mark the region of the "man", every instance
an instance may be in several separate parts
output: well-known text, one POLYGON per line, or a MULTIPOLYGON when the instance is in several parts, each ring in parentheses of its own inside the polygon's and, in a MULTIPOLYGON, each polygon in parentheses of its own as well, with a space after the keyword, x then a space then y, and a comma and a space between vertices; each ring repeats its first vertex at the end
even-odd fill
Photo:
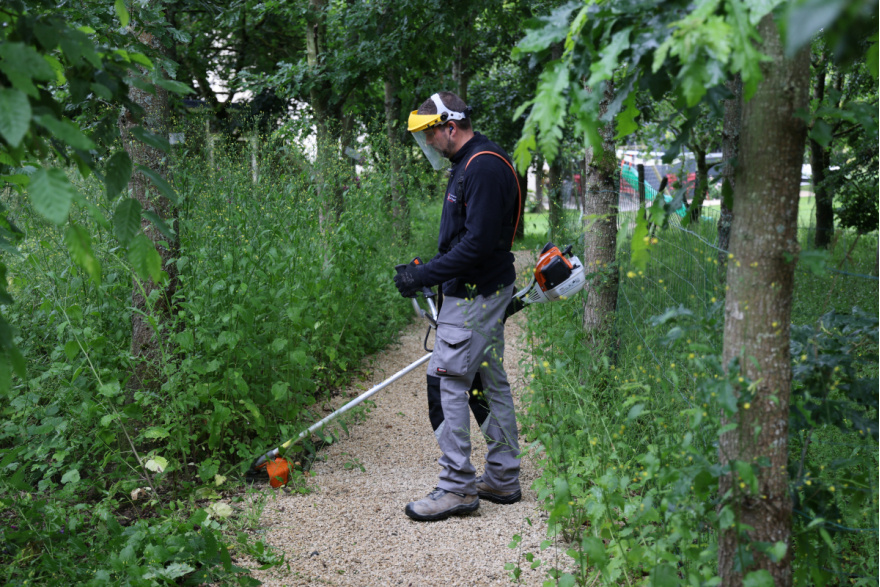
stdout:
POLYGON ((515 273, 511 249, 521 204, 519 186, 507 153, 472 128, 469 107, 454 93, 443 92, 434 95, 409 115, 409 129, 436 170, 444 157, 452 161, 440 225, 437 256, 424 265, 409 265, 394 277, 402 296, 410 297, 423 286, 441 285, 445 299, 440 312, 434 351, 428 367, 428 375, 439 379, 443 424, 434 431, 443 454, 438 463, 443 467, 437 487, 426 498, 406 505, 405 513, 414 520, 431 521, 476 511, 480 498, 504 504, 520 500, 518 435, 512 396, 502 362, 504 347, 504 313, 513 292, 515 273), (483 474, 479 479, 471 462, 469 391, 477 373, 481 379, 489 414, 481 427, 487 439, 488 452, 483 474))

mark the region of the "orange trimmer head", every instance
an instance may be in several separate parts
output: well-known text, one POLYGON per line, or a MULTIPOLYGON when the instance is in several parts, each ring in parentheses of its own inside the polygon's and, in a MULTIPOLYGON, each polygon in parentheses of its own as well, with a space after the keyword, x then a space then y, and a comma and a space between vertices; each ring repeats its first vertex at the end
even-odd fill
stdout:
POLYGON ((290 475, 290 463, 284 457, 276 457, 273 459, 264 461, 252 469, 260 473, 264 472, 268 475, 270 485, 274 488, 278 488, 284 486, 288 483, 290 475))

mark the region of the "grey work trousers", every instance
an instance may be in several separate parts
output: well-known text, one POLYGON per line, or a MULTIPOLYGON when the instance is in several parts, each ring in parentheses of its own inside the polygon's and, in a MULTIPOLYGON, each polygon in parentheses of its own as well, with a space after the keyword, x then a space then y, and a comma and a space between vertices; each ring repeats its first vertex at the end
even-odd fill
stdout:
POLYGON ((490 296, 478 295, 472 299, 446 297, 440 312, 434 351, 428 366, 428 374, 440 377, 440 391, 444 422, 435 435, 443 455, 438 461, 443 468, 438 485, 440 489, 471 495, 475 494, 475 469, 470 460, 471 452, 469 394, 475 374, 479 372, 483 383, 485 398, 491 412, 481 427, 487 441, 488 453, 482 480, 498 491, 520 490, 519 475, 520 464, 517 425, 511 391, 502 362, 504 350, 504 312, 512 296, 513 284, 490 296))

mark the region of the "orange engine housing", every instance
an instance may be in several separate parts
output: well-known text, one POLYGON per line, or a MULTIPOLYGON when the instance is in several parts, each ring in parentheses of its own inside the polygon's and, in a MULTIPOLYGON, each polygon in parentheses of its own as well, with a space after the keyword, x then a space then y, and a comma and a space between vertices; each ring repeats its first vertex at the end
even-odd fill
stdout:
POLYGON ((564 281, 573 273, 573 266, 570 261, 566 258, 556 246, 549 243, 544 248, 535 268, 535 277, 542 291, 548 291, 564 281))

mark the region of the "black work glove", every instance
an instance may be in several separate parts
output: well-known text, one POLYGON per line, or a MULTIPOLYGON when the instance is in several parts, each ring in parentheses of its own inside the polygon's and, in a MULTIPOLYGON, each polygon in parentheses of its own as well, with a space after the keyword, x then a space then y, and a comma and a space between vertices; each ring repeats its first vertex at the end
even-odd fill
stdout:
POLYGON ((423 265, 416 265, 410 264, 400 271, 394 276, 395 285, 402 296, 408 298, 413 298, 418 290, 423 286, 423 280, 422 273, 423 265))

